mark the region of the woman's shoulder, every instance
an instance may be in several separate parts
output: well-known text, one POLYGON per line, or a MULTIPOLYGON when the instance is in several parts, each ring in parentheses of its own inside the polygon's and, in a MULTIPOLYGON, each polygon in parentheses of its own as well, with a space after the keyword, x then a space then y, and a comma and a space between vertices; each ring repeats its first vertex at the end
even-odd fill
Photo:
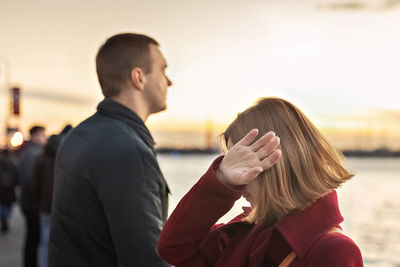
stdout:
POLYGON ((312 266, 363 266, 361 251, 354 241, 349 237, 344 234, 340 233, 330 233, 324 235, 313 245, 309 251, 306 256, 309 260, 308 261, 311 267, 312 266))

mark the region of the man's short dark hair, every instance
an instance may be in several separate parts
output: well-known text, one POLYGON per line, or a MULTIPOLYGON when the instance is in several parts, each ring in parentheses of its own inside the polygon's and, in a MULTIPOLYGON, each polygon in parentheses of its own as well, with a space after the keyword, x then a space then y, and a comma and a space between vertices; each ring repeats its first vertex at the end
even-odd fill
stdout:
POLYGON ((32 127, 31 127, 29 131, 31 137, 42 131, 45 131, 45 128, 41 126, 37 125, 36 125, 32 127))
POLYGON ((158 46, 159 44, 153 39, 145 35, 130 33, 125 33, 112 36, 100 47, 96 57, 96 68, 99 81, 103 95, 107 98, 118 95, 130 76, 133 68, 138 67, 142 68, 145 73, 151 72, 151 64, 149 56, 150 52, 149 45, 151 44, 158 46))

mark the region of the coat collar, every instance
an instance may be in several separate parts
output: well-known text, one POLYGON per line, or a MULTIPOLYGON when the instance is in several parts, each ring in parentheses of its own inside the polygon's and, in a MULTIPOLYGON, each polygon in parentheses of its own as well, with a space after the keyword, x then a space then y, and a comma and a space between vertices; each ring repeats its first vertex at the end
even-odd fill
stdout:
POLYGON ((276 223, 274 228, 278 230, 283 237, 299 258, 303 257, 315 242, 331 228, 339 224, 344 220, 340 213, 338 205, 337 194, 335 190, 333 191, 315 201, 311 206, 300 212, 292 215, 286 216, 276 223))
POLYGON ((124 122, 137 133, 144 142, 153 150, 155 143, 148 129, 145 125, 141 118, 134 112, 125 106, 106 97, 97 107, 97 111, 101 114, 124 122))

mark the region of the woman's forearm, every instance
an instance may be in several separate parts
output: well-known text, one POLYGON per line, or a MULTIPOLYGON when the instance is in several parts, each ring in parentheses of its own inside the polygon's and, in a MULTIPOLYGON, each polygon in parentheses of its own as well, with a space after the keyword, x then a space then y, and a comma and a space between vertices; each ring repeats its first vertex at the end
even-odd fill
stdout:
POLYGON ((161 233, 158 245, 158 251, 161 257, 170 263, 177 266, 206 266, 211 264, 202 253, 199 245, 202 241, 210 232, 214 224, 227 212, 231 209, 235 201, 241 196, 242 192, 234 190, 223 184, 216 176, 216 170, 223 157, 219 157, 213 163, 208 170, 184 197, 180 202, 168 220, 161 233))

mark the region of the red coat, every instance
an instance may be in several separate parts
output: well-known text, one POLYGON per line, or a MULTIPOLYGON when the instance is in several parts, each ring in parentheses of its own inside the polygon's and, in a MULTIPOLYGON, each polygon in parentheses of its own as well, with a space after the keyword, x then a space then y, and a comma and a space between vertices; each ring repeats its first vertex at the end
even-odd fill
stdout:
POLYGON ((284 217, 272 226, 268 227, 248 223, 240 220, 246 215, 240 215, 226 225, 214 225, 223 215, 231 209, 235 201, 241 197, 242 192, 233 190, 220 182, 216 176, 215 171, 223 157, 219 157, 199 181, 184 197, 171 215, 163 229, 159 238, 158 249, 160 256, 170 263, 178 267, 223 266, 235 267, 248 266, 278 266, 291 251, 295 252, 297 256, 290 265, 291 267, 308 266, 328 267, 363 266, 361 252, 355 243, 348 237, 339 233, 325 233, 334 226, 338 227, 343 220, 338 207, 337 195, 334 191, 317 200, 309 207, 302 212, 284 217))

